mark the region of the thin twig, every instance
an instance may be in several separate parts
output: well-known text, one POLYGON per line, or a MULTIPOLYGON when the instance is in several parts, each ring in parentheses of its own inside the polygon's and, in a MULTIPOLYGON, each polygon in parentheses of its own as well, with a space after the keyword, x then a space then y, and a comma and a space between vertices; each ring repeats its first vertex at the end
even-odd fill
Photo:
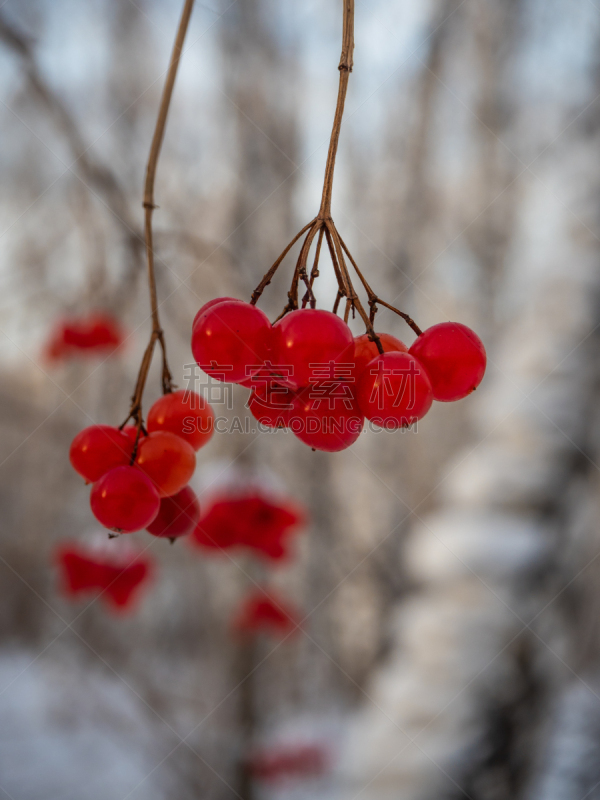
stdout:
POLYGON ((338 68, 340 72, 338 95, 326 165, 321 205, 318 216, 323 219, 331 218, 331 202, 335 164, 350 73, 353 67, 354 33, 354 0, 343 0, 343 35, 341 56, 338 68))
POLYGON ((354 0, 343 0, 343 31, 341 56, 338 68, 340 72, 338 94, 327 158, 320 209, 317 217, 301 230, 274 263, 252 295, 250 303, 255 304, 265 288, 270 282, 277 269, 293 245, 306 233, 296 264, 286 306, 276 321, 299 307, 298 290, 300 280, 304 280, 307 290, 302 300, 302 309, 310 302, 312 309, 316 304, 313 291, 314 282, 319 273, 318 265, 323 238, 326 239, 339 290, 332 310, 337 314, 342 298, 346 298, 344 319, 347 323, 350 315, 358 312, 364 323, 370 340, 375 342, 380 353, 383 353, 383 347, 373 325, 378 303, 390 308, 400 315, 420 335, 420 330, 409 316, 379 299, 363 275, 339 234, 331 216, 331 205, 335 165, 350 73, 353 67, 354 33, 354 0), (345 259, 344 252, 349 259, 367 294, 370 313, 366 312, 355 290, 345 259), (306 267, 313 240, 318 235, 313 266, 309 278, 306 267))
POLYGON ((422 331, 419 327, 409 315, 401 311, 390 304, 382 300, 378 297, 375 297, 375 302, 380 305, 382 305, 389 309, 404 319, 407 323, 418 336, 422 335, 422 331))
POLYGON ((143 201, 145 212, 145 237, 147 260, 147 270, 152 317, 152 330, 150 340, 140 367, 136 386, 128 419, 134 417, 140 430, 142 423, 142 397, 156 341, 160 344, 162 352, 162 383, 163 393, 170 393, 173 387, 171 374, 167 362, 165 338, 160 323, 157 298, 152 229, 152 216, 155 208, 154 197, 154 190, 156 171, 162 144, 175 81, 185 38, 193 6, 195 0, 185 0, 172 52, 166 79, 161 98, 158 115, 150 150, 146 171, 143 201))
POLYGON ((265 288, 269 285, 279 266, 289 251, 293 246, 310 227, 315 223, 317 218, 314 218, 294 237, 267 272, 256 289, 254 291, 251 298, 250 303, 255 305, 265 288))
POLYGON ((325 232, 325 228, 321 226, 317 242, 313 264, 311 271, 308 288, 306 293, 302 301, 302 307, 305 308, 310 299, 311 308, 316 308, 316 299, 313 292, 313 288, 314 282, 319 273, 318 267, 323 238, 325 232))
POLYGON ((141 264, 141 257, 143 242, 143 233, 132 214, 128 202, 126 193, 116 175, 108 164, 99 162, 96 157, 91 155, 77 124, 63 100, 47 81, 37 62, 32 40, 12 23, 7 20, 4 14, 0 14, 0 39, 18 55, 23 64, 25 75, 32 90, 38 97, 53 120, 68 146, 73 162, 69 168, 77 178, 81 172, 83 179, 79 177, 88 188, 94 187, 120 226, 132 255, 133 264, 141 264), (78 171, 73 168, 77 165, 78 171))
MULTIPOLYGON (((334 270, 338 284, 338 293, 343 297, 348 297, 349 293, 349 289, 346 284, 344 277, 340 269, 337 258, 333 241, 329 229, 325 226, 325 235, 334 270)), ((336 303, 336 310, 339 303, 339 299, 336 303)))

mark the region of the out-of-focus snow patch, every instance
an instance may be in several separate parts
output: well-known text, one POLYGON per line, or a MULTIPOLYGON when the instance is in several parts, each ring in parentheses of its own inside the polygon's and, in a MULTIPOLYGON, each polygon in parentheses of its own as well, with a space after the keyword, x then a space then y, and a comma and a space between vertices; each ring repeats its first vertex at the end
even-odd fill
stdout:
POLYGON ((542 449, 548 452, 548 459, 540 458, 540 448, 528 446, 526 440, 518 453, 506 439, 459 455, 442 483, 440 494, 443 500, 456 505, 478 507, 510 505, 517 506, 526 502, 548 502, 551 487, 557 485, 567 469, 568 461, 562 463, 553 458, 555 449, 548 446, 542 449))
POLYGON ((130 800, 163 800, 166 795, 160 788, 163 777, 160 768, 145 780, 167 751, 164 739, 161 754, 159 741, 160 733, 142 703, 123 682, 87 665, 59 663, 22 651, 2 651, 0 658, 0 788, 5 795, 20 800, 130 800), (135 790, 144 781, 139 791, 135 790))
POLYGON ((448 510, 427 517, 416 524, 406 544, 406 563, 411 573, 417 580, 432 581, 454 580, 461 577, 479 577, 483 580, 506 579, 538 566, 548 552, 550 536, 544 537, 536 520, 529 522, 521 516, 508 513, 475 512, 448 510))
POLYGON ((529 800, 564 800, 568 798, 585 798, 589 800, 597 800, 600 795, 600 765, 598 761, 598 750, 600 742, 600 704, 597 681, 591 684, 575 681, 563 693, 555 709, 550 742, 538 775, 528 796, 529 800))
POLYGON ((503 663, 497 656, 514 635, 514 617, 504 604, 475 579, 464 579, 434 587, 428 592, 422 592, 399 608, 394 620, 394 640, 402 642, 402 647, 392 651, 373 677, 366 690, 367 699, 350 725, 340 764, 340 773, 346 796, 369 800, 420 800, 424 797, 436 797, 438 784, 443 781, 454 757, 457 729, 465 733, 473 728, 478 714, 476 694, 472 689, 496 682, 502 678, 503 663))
POLYGON ((280 755, 282 764, 287 761, 291 764, 297 761, 294 769, 275 771, 270 776, 267 769, 263 778, 257 775, 257 786, 261 800, 341 800, 338 795, 338 784, 335 768, 339 758, 340 743, 344 732, 344 721, 336 711, 327 716, 303 715, 288 718, 268 729, 256 744, 256 754, 272 756, 273 764, 277 765, 280 755), (310 758, 305 756, 311 750, 310 758))

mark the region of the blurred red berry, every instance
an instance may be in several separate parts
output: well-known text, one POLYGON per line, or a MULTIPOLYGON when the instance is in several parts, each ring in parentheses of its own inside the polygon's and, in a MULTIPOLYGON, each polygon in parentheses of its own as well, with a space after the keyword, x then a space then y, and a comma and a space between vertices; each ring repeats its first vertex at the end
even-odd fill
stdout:
POLYGON ((189 534, 197 525, 200 515, 200 506, 195 493, 189 486, 185 487, 172 497, 163 497, 160 502, 160 508, 158 514, 152 523, 147 527, 147 531, 153 535, 158 537, 174 539, 189 534))
POLYGON ((266 633, 279 638, 298 631, 301 617, 291 605, 270 589, 268 591, 256 590, 246 597, 232 623, 233 630, 238 633, 245 634, 266 633))
POLYGON ((105 527, 118 532, 128 533, 145 528, 154 520, 158 513, 160 505, 160 497, 149 477, 135 467, 121 466, 106 472, 93 486, 90 497, 91 510, 98 521, 105 527))
POLYGON ((415 341, 410 349, 410 353, 417 358, 426 370, 431 382, 434 399, 445 402, 458 400, 468 395, 477 388, 484 376, 487 359, 485 349, 479 337, 468 327, 459 323, 448 322, 434 325, 423 332, 415 341))
POLYGON ((214 413, 212 408, 205 398, 194 392, 181 390, 164 395, 152 405, 148 413, 147 428, 149 432, 160 431, 168 431, 182 438, 196 451, 205 445, 210 439, 213 433, 214 419, 214 413))
POLYGON ((287 743, 274 746, 270 748, 256 751, 248 758, 248 769, 257 780, 272 783, 286 782, 292 780, 316 778, 322 776, 330 766, 330 755, 322 745, 314 743, 287 743))
POLYGON ((192 534, 191 543, 204 548, 223 550, 239 547, 258 552, 274 560, 284 559, 288 554, 290 535, 298 528, 306 524, 306 515, 297 505, 289 501, 279 501, 267 497, 255 489, 239 493, 226 493, 214 496, 206 505, 198 523, 192 534))
POLYGON ((127 434, 114 427, 106 425, 93 425, 84 429, 77 434, 71 443, 69 456, 71 464, 76 471, 89 482, 95 482, 107 472, 118 466, 125 466, 129 464, 133 450, 131 439, 127 434))
POLYGON ((45 348, 45 354, 51 360, 59 360, 80 355, 106 355, 121 347, 125 338, 123 330, 117 320, 108 314, 97 312, 85 317, 66 319, 59 321, 55 326, 51 333, 45 348))
POLYGON ((73 599, 101 592, 101 599, 112 608, 124 611, 132 609, 139 598, 141 587, 148 583, 154 570, 154 563, 150 556, 130 547, 124 548, 112 543, 107 547, 100 548, 77 542, 63 543, 56 549, 55 558, 59 568, 62 592, 68 597, 73 599))

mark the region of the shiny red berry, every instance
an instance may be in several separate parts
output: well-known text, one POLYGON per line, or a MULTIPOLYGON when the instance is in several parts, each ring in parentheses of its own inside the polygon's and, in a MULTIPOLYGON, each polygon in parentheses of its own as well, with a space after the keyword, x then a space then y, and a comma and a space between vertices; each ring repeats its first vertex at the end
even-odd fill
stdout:
POLYGON ((167 497, 176 494, 188 483, 194 472, 196 463, 196 457, 193 449, 188 443, 178 436, 168 431, 155 431, 140 440, 135 461, 136 466, 149 478, 161 497, 167 497))
POLYGON ((264 377, 259 373, 253 382, 253 387, 248 403, 248 407, 255 419, 263 425, 274 428, 283 428, 287 427, 289 416, 292 409, 295 392, 287 387, 280 384, 268 374, 264 377))
POLYGON ((351 365, 354 351, 354 339, 348 326, 336 315, 329 311, 313 309, 301 309, 289 313, 273 326, 273 361, 280 368, 289 370, 287 382, 292 388, 300 388, 308 385, 319 370, 333 363, 351 365))
POLYGON ((299 392, 295 398, 288 422, 288 426, 300 440, 314 449, 332 452, 344 450, 353 444, 359 437, 364 423, 364 415, 357 405, 351 385, 339 383, 330 388, 307 387, 299 392))
MULTIPOLYGON (((354 354, 354 374, 357 378, 371 360, 381 354, 378 349, 376 343, 370 340, 367 333, 354 338, 355 345, 354 354)), ((408 347, 401 341, 392 335, 385 333, 378 334, 384 352, 408 352, 408 347)))
POLYGON ((153 522, 147 527, 147 531, 157 537, 174 539, 188 534, 195 528, 200 516, 200 506, 196 495, 189 485, 185 487, 172 497, 165 497, 161 499, 159 512, 153 522))
POLYGON ((428 412, 433 400, 431 384, 424 368, 412 354, 401 352, 389 352, 378 356, 369 363, 358 380, 357 389, 358 405, 367 418, 377 424, 390 429, 406 427, 420 419, 428 412))
POLYGON ((192 325, 192 329, 195 327, 196 323, 205 311, 222 302, 227 301, 244 302, 232 297, 218 297, 214 298, 206 303, 199 309, 194 318, 192 325))
POLYGON ((441 401, 454 401, 465 397, 477 388, 485 373, 487 359, 485 349, 479 337, 468 327, 459 323, 447 322, 435 325, 424 331, 411 346, 410 351, 423 365, 431 381, 434 399, 441 401))
POLYGON ((115 467, 129 465, 132 453, 132 443, 128 435, 114 427, 106 425, 93 425, 81 431, 72 441, 69 455, 72 466, 87 482, 95 482, 107 472, 115 467))
POLYGON ((186 441, 197 451, 208 442, 213 433, 214 419, 214 413, 209 403, 199 394, 185 390, 181 390, 164 395, 152 405, 148 413, 147 428, 149 432, 160 431, 168 431, 180 437, 186 441))
POLYGON ((272 328, 268 319, 262 311, 253 305, 238 301, 224 301, 213 306, 202 313, 195 324, 192 335, 192 350, 195 360, 206 373, 219 380, 238 382, 247 378, 262 365, 269 355, 272 328))
POLYGON ((91 491, 90 502, 93 514, 104 527, 120 532, 128 533, 145 528, 152 522, 158 513, 160 505, 160 498, 150 479, 136 467, 121 466, 109 471, 95 483, 91 491))

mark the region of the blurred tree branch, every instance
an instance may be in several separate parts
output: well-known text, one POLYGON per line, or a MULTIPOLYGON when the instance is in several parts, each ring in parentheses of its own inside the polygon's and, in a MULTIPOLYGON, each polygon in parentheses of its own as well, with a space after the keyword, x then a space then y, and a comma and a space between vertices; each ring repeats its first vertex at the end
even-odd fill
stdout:
POLYGON ((89 155, 89 150, 75 120, 59 95, 46 81, 38 64, 31 39, 9 22, 4 14, 0 13, 0 40, 4 43, 20 57, 30 87, 42 102, 67 142, 74 160, 69 170, 76 164, 81 168, 83 179, 75 172, 76 176, 97 190, 107 206, 117 219, 131 243, 138 252, 143 242, 143 234, 130 211, 126 195, 116 176, 108 165, 100 163, 89 155))

